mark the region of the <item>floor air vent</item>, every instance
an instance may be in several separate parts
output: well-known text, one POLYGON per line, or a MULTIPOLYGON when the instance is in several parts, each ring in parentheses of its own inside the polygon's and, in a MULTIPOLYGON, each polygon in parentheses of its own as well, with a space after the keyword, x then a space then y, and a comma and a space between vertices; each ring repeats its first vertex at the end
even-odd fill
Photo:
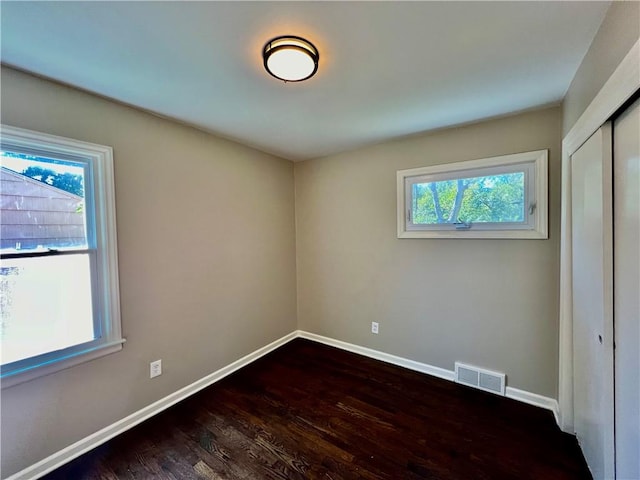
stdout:
POLYGON ((455 364, 455 381, 462 384, 501 395, 505 395, 505 374, 491 371, 457 362, 455 364))

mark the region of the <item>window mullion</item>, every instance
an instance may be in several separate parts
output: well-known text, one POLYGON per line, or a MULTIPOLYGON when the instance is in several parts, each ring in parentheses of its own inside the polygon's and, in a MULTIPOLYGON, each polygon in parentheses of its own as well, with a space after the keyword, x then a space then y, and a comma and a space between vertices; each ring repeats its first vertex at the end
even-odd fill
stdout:
POLYGON ((0 258, 3 259, 31 258, 46 257, 54 256, 71 255, 89 253, 96 249, 80 249, 66 250, 51 249, 44 251, 29 251, 13 253, 1 253, 0 258))

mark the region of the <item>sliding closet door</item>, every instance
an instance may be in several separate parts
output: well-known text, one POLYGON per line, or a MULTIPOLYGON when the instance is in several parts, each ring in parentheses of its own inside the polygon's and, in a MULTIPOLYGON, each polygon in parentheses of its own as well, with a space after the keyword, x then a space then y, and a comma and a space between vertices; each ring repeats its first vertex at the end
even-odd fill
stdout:
POLYGON ((595 480, 614 478, 614 449, 613 426, 614 421, 613 390, 613 328, 612 305, 613 262, 612 253, 612 155, 611 125, 607 123, 599 129, 571 157, 572 195, 573 335, 574 403, 574 426, 579 443, 595 480))
POLYGON ((614 185, 614 309, 615 349, 615 425, 616 447, 616 476, 618 480, 640 479, 640 186, 640 99, 617 119, 614 125, 614 161, 613 165, 614 185))

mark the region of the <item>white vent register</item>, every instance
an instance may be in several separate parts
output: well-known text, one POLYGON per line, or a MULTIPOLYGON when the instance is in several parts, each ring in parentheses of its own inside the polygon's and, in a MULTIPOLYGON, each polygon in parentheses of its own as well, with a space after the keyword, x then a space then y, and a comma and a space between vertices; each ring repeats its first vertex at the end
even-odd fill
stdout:
POLYGON ((455 362, 455 382, 483 390, 505 396, 505 386, 506 374, 492 371, 469 365, 458 362, 455 362))

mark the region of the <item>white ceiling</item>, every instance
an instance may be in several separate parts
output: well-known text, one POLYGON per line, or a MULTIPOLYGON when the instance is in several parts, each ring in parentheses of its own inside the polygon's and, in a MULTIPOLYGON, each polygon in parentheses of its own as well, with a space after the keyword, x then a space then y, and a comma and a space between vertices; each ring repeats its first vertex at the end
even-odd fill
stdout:
POLYGON ((303 160, 347 150, 399 136, 469 122, 561 101, 611 2, 127 2, 24 2, 1 2, 1 56, 4 63, 51 78, 194 125, 217 134, 291 160, 303 160), (284 84, 269 76, 262 67, 261 50, 267 40, 280 34, 298 34, 312 41, 320 51, 319 73, 308 82, 284 84))

